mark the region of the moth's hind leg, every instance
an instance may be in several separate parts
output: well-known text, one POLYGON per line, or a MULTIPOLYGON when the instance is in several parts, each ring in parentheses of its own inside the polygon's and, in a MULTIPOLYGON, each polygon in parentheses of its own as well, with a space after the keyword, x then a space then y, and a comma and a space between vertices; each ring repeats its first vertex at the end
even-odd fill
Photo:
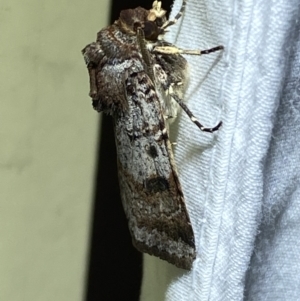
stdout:
POLYGON ((172 86, 170 86, 169 90, 169 94, 179 105, 186 113, 194 124, 202 131, 204 132, 208 132, 212 133, 216 131, 221 127, 222 123, 221 121, 215 126, 211 128, 203 126, 193 114, 186 105, 183 101, 184 100, 180 99, 178 95, 172 91, 172 86))
POLYGON ((165 99, 165 103, 164 118, 167 122, 167 128, 169 131, 169 125, 170 125, 175 121, 177 117, 180 104, 172 97, 176 94, 179 99, 183 94, 183 83, 184 82, 180 81, 178 82, 169 82, 165 85, 163 85, 164 92, 166 96, 165 99))

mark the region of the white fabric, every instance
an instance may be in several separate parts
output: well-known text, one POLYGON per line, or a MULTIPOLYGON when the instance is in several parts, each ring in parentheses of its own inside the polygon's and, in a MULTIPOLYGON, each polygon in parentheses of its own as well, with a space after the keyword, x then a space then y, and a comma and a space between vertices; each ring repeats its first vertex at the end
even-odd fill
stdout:
MULTIPOLYGON (((154 257, 145 256, 141 301, 180 300, 196 301, 275 300, 300 300, 300 136, 300 10, 299 0, 241 0, 237 1, 219 0, 188 0, 185 17, 169 31, 168 40, 184 49, 209 48, 220 44, 226 46, 223 54, 216 53, 200 57, 187 57, 190 64, 190 82, 185 98, 190 109, 205 126, 214 126, 220 120, 224 121, 222 128, 213 135, 200 132, 184 113, 180 114, 175 156, 195 235, 198 255, 191 272, 178 269, 154 257)), ((181 0, 175 0, 172 17, 180 10, 181 0)))

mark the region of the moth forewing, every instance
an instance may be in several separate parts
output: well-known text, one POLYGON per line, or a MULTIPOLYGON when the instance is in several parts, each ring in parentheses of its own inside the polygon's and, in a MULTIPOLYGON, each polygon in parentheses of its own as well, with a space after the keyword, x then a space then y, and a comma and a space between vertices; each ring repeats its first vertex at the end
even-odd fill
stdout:
POLYGON ((173 156, 159 100, 150 77, 143 71, 128 77, 126 83, 129 108, 133 108, 129 114, 123 114, 115 119, 116 142, 117 146, 119 177, 123 204, 129 223, 129 228, 132 235, 134 245, 140 250, 164 259, 182 268, 189 269, 195 257, 194 235, 186 209, 181 188, 175 167, 173 156))

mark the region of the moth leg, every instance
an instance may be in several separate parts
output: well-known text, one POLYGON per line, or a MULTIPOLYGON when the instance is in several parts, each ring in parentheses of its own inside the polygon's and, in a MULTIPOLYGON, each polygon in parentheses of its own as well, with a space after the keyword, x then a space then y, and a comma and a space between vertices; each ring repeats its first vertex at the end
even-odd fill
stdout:
POLYGON ((207 54, 221 50, 222 50, 225 48, 221 45, 208 49, 204 50, 194 50, 182 49, 175 46, 156 46, 153 50, 153 52, 156 52, 162 54, 180 54, 199 55, 207 54))
POLYGON ((203 126, 193 114, 182 100, 173 92, 172 85, 171 85, 169 89, 169 94, 180 106, 186 113, 194 124, 202 131, 204 132, 208 132, 212 133, 216 131, 221 127, 222 123, 221 121, 214 127, 210 128, 206 127, 203 126))
POLYGON ((180 10, 174 18, 174 19, 166 21, 161 27, 161 29, 165 30, 168 27, 173 25, 180 19, 183 14, 185 10, 186 4, 186 0, 183 0, 182 5, 180 10))
MULTIPOLYGON (((166 95, 168 95, 172 100, 173 98, 173 94, 177 94, 179 92, 173 89, 175 86, 176 88, 182 86, 183 84, 182 80, 177 82, 173 83, 168 83, 164 88, 166 95)), ((172 119, 174 119, 174 121, 177 117, 177 110, 172 112, 174 113, 173 114, 165 116, 166 121, 167 120, 170 120, 171 124, 173 122, 172 119)), ((177 100, 176 103, 178 104, 177 100)))
POLYGON ((82 51, 83 56, 87 66, 90 80, 90 89, 89 96, 93 99, 95 99, 97 95, 96 73, 96 69, 98 65, 98 64, 103 57, 103 52, 100 46, 97 42, 93 42, 85 47, 82 51))

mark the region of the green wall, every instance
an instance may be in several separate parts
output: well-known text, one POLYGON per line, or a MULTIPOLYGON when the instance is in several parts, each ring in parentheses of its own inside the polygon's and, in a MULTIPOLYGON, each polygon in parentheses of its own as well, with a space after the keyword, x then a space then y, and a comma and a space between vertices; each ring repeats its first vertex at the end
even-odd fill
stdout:
POLYGON ((83 300, 88 246, 94 172, 99 116, 92 109, 88 93, 88 75, 81 53, 83 47, 94 40, 97 31, 108 23, 108 0, 88 1, 76 0, 53 1, 47 0, 2 0, 0 4, 0 125, 0 301, 41 301, 45 300, 66 301, 83 300))

